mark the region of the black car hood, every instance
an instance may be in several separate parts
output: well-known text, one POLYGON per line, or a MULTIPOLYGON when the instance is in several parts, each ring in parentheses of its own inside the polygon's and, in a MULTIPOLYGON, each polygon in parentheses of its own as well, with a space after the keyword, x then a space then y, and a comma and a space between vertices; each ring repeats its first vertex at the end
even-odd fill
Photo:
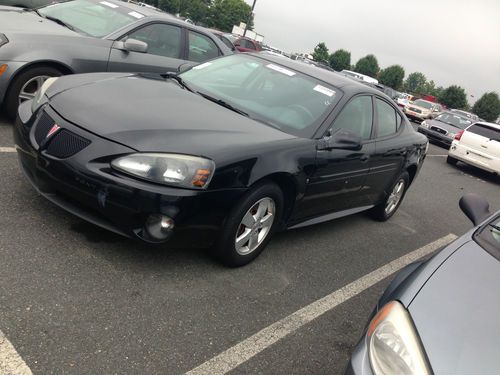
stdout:
POLYGON ((12 35, 19 34, 32 34, 36 36, 43 35, 78 36, 81 35, 55 22, 39 16, 35 12, 19 8, 9 7, 0 7, 0 32, 6 34, 9 39, 12 40, 12 35))
POLYGON ((256 145, 262 146, 268 144, 297 138, 241 115, 182 88, 174 80, 165 80, 159 76, 148 76, 125 74, 94 74, 89 77, 76 75, 60 78, 49 91, 50 104, 63 118, 93 133, 122 144, 142 152, 173 152, 206 156, 215 160, 219 154, 236 149, 242 151, 255 149, 256 145))
POLYGON ((500 348, 500 262, 473 241, 469 241, 452 254, 432 275, 408 307, 435 374, 485 374, 495 372, 500 366, 498 352, 500 348))

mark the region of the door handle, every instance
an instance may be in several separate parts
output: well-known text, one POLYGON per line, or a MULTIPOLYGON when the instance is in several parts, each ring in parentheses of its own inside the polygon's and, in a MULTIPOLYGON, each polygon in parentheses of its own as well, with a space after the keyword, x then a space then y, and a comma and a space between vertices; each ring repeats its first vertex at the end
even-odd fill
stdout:
POLYGON ((369 160, 370 156, 366 154, 365 154, 361 156, 360 159, 361 162, 367 162, 369 160))

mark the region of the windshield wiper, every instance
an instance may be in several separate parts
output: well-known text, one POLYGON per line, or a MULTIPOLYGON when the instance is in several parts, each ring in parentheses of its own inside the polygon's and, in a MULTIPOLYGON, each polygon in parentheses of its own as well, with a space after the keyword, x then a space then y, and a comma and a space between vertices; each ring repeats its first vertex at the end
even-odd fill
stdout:
POLYGON ((493 228, 497 231, 500 232, 500 226, 495 225, 495 224, 490 223, 487 225, 493 228))
POLYGON ((246 117, 249 117, 249 114, 237 108, 226 102, 221 99, 215 98, 201 92, 197 91, 196 92, 196 93, 205 98, 213 102, 233 111, 246 117))
POLYGON ((166 79, 173 79, 182 87, 187 90, 191 92, 194 92, 183 80, 177 73, 169 72, 165 73, 160 75, 166 79))
MULTIPOLYGON (((70 25, 66 23, 60 19, 50 16, 45 15, 43 17, 54 22, 58 23, 58 24, 63 26, 73 31, 74 31, 74 28, 70 25)), ((41 15, 40 14, 37 10, 37 14, 41 15)))

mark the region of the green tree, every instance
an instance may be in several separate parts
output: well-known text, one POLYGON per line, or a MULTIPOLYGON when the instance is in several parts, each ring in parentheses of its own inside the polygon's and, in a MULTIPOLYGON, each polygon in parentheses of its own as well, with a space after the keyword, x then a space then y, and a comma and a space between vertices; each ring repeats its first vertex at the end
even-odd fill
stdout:
POLYGON ((314 61, 319 62, 328 63, 329 55, 329 51, 324 42, 320 42, 315 48, 312 54, 314 61))
POLYGON ((251 11, 251 7, 242 0, 214 0, 209 8, 207 16, 205 20, 207 25, 222 31, 229 32, 231 31, 234 25, 238 25, 242 22, 247 23, 248 29, 253 29, 253 15, 251 11))
POLYGON ((484 94, 474 105, 471 111, 487 121, 493 122, 499 117, 500 113, 500 102, 499 95, 495 92, 490 92, 484 94))
POLYGON ((370 54, 360 59, 359 59, 355 66, 354 71, 358 72, 359 73, 367 75, 371 77, 376 78, 379 72, 379 67, 378 62, 376 58, 373 54, 370 54))
POLYGON ((348 70, 350 69, 351 59, 351 53, 343 49, 339 49, 329 56, 329 61, 328 61, 331 68, 337 71, 341 71, 345 69, 348 70))
POLYGON ((456 85, 452 85, 442 91, 438 97, 439 102, 445 105, 450 108, 464 109, 467 105, 467 96, 464 89, 461 87, 456 85))
POLYGON ((419 94, 425 93, 426 78, 424 74, 419 72, 412 72, 407 78, 404 83, 404 90, 410 93, 419 94))
POLYGON ((380 71, 379 78, 379 82, 396 90, 400 90, 403 84, 403 80, 405 75, 405 72, 403 67, 399 65, 392 65, 380 71))

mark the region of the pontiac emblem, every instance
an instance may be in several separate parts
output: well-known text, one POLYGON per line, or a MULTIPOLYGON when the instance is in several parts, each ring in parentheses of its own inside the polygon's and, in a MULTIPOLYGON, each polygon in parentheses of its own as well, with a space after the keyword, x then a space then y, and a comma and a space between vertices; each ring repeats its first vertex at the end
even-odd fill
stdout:
POLYGON ((56 124, 54 124, 47 134, 46 137, 46 139, 53 135, 55 133, 60 129, 60 126, 56 124))

